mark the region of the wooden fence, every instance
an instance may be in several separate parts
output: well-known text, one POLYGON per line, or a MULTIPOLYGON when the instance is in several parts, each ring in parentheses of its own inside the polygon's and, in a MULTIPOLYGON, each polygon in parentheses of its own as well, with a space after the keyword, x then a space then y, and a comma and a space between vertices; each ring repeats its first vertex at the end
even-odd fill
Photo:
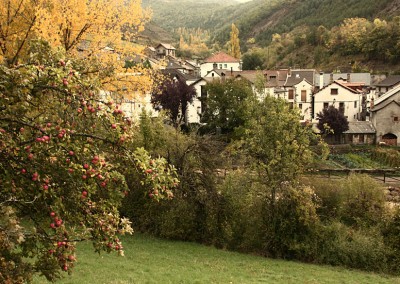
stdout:
POLYGON ((396 182, 400 183, 400 169, 320 169, 316 170, 312 170, 308 171, 309 174, 313 174, 322 175, 330 178, 334 176, 338 176, 349 175, 352 173, 362 173, 367 174, 373 177, 378 180, 385 182, 383 183, 396 182))

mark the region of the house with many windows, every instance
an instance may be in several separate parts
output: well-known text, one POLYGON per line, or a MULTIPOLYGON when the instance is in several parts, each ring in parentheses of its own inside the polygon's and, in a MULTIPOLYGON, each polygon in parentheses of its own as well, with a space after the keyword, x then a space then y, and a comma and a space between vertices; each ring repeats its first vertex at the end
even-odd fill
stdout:
POLYGON ((362 108, 362 93, 344 85, 341 81, 334 81, 318 91, 314 95, 314 102, 313 106, 314 116, 315 121, 318 113, 332 105, 337 108, 342 112, 349 122, 359 120, 362 108))

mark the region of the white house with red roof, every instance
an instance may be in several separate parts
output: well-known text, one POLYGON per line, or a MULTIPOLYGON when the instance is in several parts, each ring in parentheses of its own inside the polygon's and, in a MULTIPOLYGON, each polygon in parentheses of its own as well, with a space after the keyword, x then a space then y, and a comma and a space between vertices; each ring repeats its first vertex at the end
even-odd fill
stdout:
POLYGON ((235 58, 223 52, 220 52, 213 55, 208 58, 202 63, 200 67, 201 73, 201 77, 203 77, 207 75, 211 70, 215 70, 222 69, 230 71, 241 71, 241 63, 240 59, 235 58))
POLYGON ((340 110, 348 120, 349 122, 354 121, 359 121, 362 109, 362 93, 351 88, 343 84, 339 81, 333 81, 333 82, 324 87, 314 94, 314 118, 317 119, 317 114, 325 108, 327 108, 332 105, 340 110))

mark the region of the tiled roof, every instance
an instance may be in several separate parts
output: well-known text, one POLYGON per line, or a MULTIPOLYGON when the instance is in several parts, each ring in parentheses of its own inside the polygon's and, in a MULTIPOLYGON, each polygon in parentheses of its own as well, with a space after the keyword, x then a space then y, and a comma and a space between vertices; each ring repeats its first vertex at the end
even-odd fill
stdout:
POLYGON ((379 83, 375 85, 379 87, 384 87, 389 86, 387 87, 393 86, 399 83, 400 83, 400 75, 392 75, 381 81, 380 83, 379 83))
POLYGON ((270 87, 281 87, 285 84, 289 70, 285 69, 283 70, 266 70, 265 69, 264 74, 266 77, 266 85, 270 87))
MULTIPOLYGON (((370 86, 371 84, 371 77, 370 73, 324 73, 322 74, 323 78, 323 84, 324 86, 328 85, 331 81, 342 79, 347 81, 348 76, 350 76, 350 78, 349 82, 361 82, 365 84, 366 86, 370 86)), ((320 82, 320 78, 321 74, 315 73, 315 85, 320 87, 321 89, 320 82)))
POLYGON ((376 99, 374 103, 375 105, 376 106, 384 101, 400 92, 400 85, 398 85, 387 92, 377 99, 376 99))
POLYGON ((242 77, 248 80, 249 82, 254 83, 256 80, 258 74, 263 74, 259 71, 253 70, 248 70, 244 71, 236 72, 237 74, 236 78, 237 77, 242 77))
POLYGON ((304 79, 306 79, 312 86, 314 83, 314 78, 315 70, 291 70, 290 74, 285 83, 285 86, 289 86, 287 87, 293 86, 299 83, 304 79))
POLYGON ((348 130, 343 133, 348 134, 375 134, 376 132, 376 131, 371 121, 356 121, 354 122, 349 122, 349 130, 348 130))
POLYGON ((400 103, 396 102, 398 101, 393 100, 389 100, 384 102, 379 104, 380 105, 375 105, 374 107, 370 109, 371 112, 375 112, 380 110, 393 103, 398 105, 400 108, 400 103))
POLYGON ((172 45, 164 43, 160 43, 160 44, 156 46, 159 47, 160 45, 164 47, 166 49, 171 50, 175 50, 175 49, 172 45))
POLYGON ((229 55, 223 52, 220 52, 213 55, 206 59, 205 58, 205 63, 225 63, 240 62, 240 60, 229 55))

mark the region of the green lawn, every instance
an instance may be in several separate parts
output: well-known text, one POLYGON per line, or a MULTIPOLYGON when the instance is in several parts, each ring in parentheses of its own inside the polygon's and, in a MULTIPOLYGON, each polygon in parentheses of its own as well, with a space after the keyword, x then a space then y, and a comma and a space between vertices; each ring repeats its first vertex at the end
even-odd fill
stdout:
MULTIPOLYGON (((161 240, 138 234, 124 238, 125 252, 126 256, 122 257, 112 254, 105 254, 99 255, 94 253, 90 244, 83 244, 79 245, 78 262, 73 274, 64 278, 60 283, 94 284, 109 283, 254 283, 371 283, 400 283, 400 278, 348 270, 326 266, 308 265, 300 263, 277 260, 272 260, 261 257, 219 250, 213 248, 192 243, 178 242, 161 240)), ((48 283, 42 278, 35 278, 33 283, 48 283)))

